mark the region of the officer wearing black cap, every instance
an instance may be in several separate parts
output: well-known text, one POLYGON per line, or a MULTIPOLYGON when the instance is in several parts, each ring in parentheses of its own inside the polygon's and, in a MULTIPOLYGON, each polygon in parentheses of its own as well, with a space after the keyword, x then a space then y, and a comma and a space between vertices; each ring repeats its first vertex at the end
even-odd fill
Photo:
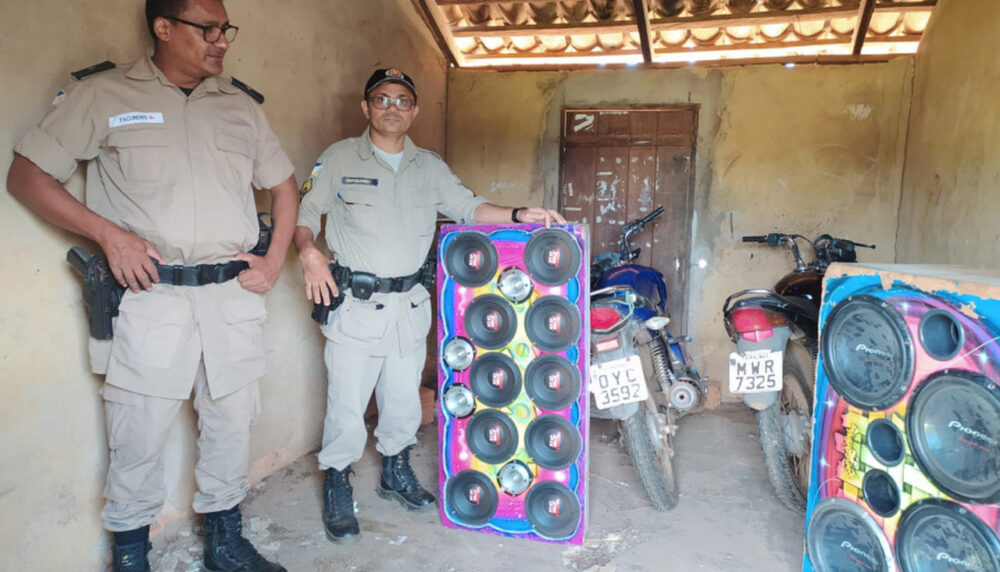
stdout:
POLYGON ((334 143, 318 159, 310 179, 303 186, 299 217, 293 240, 302 263, 308 299, 326 304, 343 293, 343 301, 321 327, 327 340, 324 356, 328 374, 328 400, 319 465, 325 471, 323 517, 328 538, 334 542, 359 535, 349 479, 352 464, 361 458, 367 437, 363 416, 373 391, 378 402, 377 450, 382 454, 382 470, 376 492, 381 498, 398 501, 409 510, 431 508, 435 498, 418 483, 409 462, 409 449, 414 445, 421 416, 419 385, 426 354, 425 342, 431 323, 430 294, 416 277, 433 242, 438 211, 461 223, 566 222, 557 212, 539 207, 513 208, 494 206, 465 187, 437 155, 416 146, 406 134, 419 111, 415 80, 396 68, 377 69, 366 82, 361 108, 370 125, 361 136, 334 143), (326 242, 335 259, 333 274, 328 259, 314 244, 324 213, 326 242))

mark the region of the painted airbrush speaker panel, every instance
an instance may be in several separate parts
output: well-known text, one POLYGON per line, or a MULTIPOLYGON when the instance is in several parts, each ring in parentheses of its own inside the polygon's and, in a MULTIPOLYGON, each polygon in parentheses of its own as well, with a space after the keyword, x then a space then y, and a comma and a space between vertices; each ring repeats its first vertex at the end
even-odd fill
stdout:
POLYGON ((438 262, 440 510, 443 523, 449 527, 557 543, 582 544, 586 529, 589 335, 589 259, 587 227, 583 225, 455 225, 442 227, 438 249, 438 262))
POLYGON ((806 522, 805 571, 859 570, 946 571, 1000 570, 1000 329, 1000 276, 998 272, 943 266, 836 264, 827 271, 820 317, 820 342, 814 415, 812 463, 806 522))

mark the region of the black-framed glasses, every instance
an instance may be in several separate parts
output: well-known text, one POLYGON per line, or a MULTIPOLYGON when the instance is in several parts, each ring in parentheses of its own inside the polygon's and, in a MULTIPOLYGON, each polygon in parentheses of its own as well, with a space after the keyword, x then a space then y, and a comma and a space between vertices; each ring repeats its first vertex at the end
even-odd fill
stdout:
POLYGON ((185 20, 177 17, 167 16, 166 18, 170 20, 188 25, 202 30, 204 40, 208 43, 216 43, 224 35, 228 42, 233 42, 237 36, 239 27, 231 25, 227 22, 221 26, 215 25, 204 25, 185 20))
POLYGON ((414 107, 414 100, 404 96, 394 98, 383 94, 371 96, 369 100, 376 109, 383 110, 387 110, 392 104, 401 111, 408 111, 414 107))

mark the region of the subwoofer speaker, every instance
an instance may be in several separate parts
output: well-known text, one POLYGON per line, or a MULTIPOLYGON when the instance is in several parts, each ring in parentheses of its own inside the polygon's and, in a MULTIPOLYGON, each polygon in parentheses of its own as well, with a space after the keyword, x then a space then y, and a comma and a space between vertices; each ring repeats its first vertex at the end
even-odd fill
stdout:
POLYGON ((940 266, 835 264, 827 270, 820 316, 820 341, 814 415, 812 461, 806 523, 805 571, 1000 571, 1000 328, 1000 273, 940 266))
POLYGON ((441 516, 445 526, 556 543, 583 544, 587 509, 586 483, 588 408, 587 380, 589 355, 589 261, 587 228, 582 225, 561 225, 550 228, 538 225, 458 225, 442 227, 438 249, 439 421, 441 516))

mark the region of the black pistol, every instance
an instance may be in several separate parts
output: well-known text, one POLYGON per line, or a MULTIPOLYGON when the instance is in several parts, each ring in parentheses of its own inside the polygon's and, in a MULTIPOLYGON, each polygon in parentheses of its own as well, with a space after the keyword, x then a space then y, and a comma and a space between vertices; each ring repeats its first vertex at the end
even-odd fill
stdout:
POLYGON ((96 339, 105 340, 113 338, 112 318, 118 316, 118 308, 125 289, 114 279, 105 257, 102 253, 91 254, 81 247, 72 247, 67 253, 67 261, 83 276, 82 292, 88 318, 90 335, 96 339))
POLYGON ((311 314, 312 319, 321 325, 325 325, 331 312, 339 307, 343 302, 345 297, 342 286, 338 284, 338 296, 332 297, 330 305, 325 305, 320 301, 315 302, 313 310, 311 314))

